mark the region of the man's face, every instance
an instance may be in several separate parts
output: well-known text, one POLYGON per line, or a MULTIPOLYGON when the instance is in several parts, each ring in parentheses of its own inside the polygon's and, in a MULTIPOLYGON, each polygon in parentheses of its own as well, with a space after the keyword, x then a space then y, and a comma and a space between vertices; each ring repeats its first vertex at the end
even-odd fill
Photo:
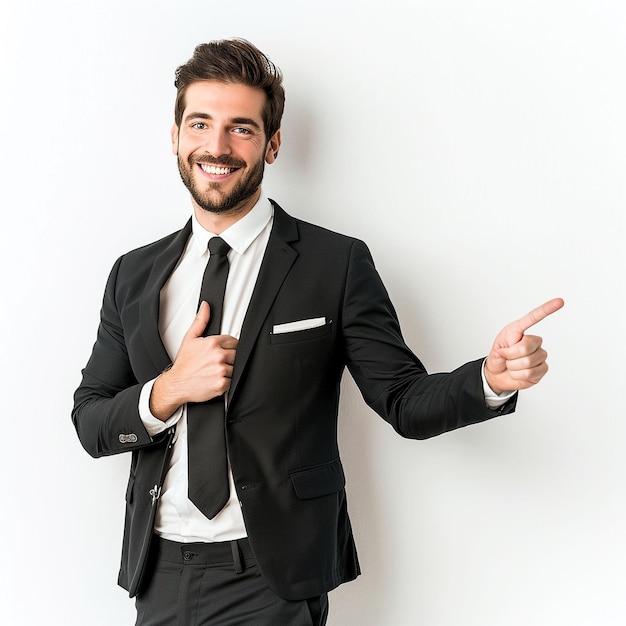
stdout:
POLYGON ((237 215, 251 209, 258 197, 258 192, 263 176, 265 162, 271 163, 275 160, 280 144, 280 130, 267 142, 265 135, 262 112, 267 97, 263 91, 240 84, 231 84, 212 80, 193 83, 186 89, 185 102, 180 128, 175 125, 172 130, 172 150, 178 157, 178 165, 182 180, 190 192, 197 207, 210 213, 237 215))

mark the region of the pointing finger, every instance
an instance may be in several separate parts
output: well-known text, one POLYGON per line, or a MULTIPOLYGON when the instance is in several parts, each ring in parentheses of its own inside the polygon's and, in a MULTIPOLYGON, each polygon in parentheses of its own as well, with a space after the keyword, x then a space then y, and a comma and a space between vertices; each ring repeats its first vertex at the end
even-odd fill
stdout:
POLYGON ((526 330, 560 309, 564 306, 564 301, 560 298, 555 298, 534 309, 524 316, 511 324, 513 328, 523 334, 526 330))

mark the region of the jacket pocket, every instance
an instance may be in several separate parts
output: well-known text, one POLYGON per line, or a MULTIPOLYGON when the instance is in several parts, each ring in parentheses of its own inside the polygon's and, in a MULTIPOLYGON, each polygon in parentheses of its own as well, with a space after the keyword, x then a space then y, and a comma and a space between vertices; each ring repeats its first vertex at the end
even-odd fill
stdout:
POLYGON ((325 336, 331 332, 332 326, 332 321, 328 321, 324 325, 307 329, 281 333, 270 333, 270 344, 278 344, 291 343, 310 340, 325 336))
POLYGON ((338 457, 334 461, 315 467, 290 473, 290 478, 297 496, 301 499, 311 499, 335 493, 343 489, 345 485, 345 477, 341 462, 338 457))

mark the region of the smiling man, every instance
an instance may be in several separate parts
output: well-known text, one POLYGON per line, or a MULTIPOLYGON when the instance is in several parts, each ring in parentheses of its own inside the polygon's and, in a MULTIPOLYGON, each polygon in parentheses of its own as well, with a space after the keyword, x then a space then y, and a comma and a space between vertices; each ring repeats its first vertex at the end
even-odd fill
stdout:
POLYGON ((265 93, 259 89, 242 84, 236 84, 205 80, 191 84, 184 90, 185 108, 175 122, 172 131, 173 152, 178 155, 179 168, 183 182, 191 194, 196 212, 199 219, 213 215, 229 215, 235 219, 246 214, 258 201, 265 163, 274 163, 280 144, 280 133, 278 129, 266 138, 262 113, 265 103, 265 93))
POLYGON ((249 42, 235 39, 202 44, 176 74, 177 93, 172 141, 181 177, 191 196, 192 217, 181 230, 121 257, 114 265, 105 290, 97 339, 75 395, 73 420, 84 448, 94 456, 132 452, 119 583, 136 599, 138 625, 318 625, 327 623, 327 592, 360 574, 346 503, 343 472, 336 439, 340 380, 346 366, 369 404, 404 437, 422 439, 514 411, 516 391, 537 384, 548 370, 541 337, 526 334, 527 329, 562 306, 562 299, 552 300, 505 327, 497 336, 488 355, 446 374, 429 374, 404 342, 395 312, 364 242, 295 219, 262 193, 264 167, 278 158, 284 97, 280 71, 249 42))

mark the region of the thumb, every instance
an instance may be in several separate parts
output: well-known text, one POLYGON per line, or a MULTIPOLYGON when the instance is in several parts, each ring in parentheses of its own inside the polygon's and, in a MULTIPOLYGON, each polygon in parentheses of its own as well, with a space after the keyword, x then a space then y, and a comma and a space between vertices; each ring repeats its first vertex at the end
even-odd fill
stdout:
POLYGON ((202 336, 210 319, 210 307, 206 301, 202 301, 198 311, 189 329, 185 335, 196 338, 202 336))

